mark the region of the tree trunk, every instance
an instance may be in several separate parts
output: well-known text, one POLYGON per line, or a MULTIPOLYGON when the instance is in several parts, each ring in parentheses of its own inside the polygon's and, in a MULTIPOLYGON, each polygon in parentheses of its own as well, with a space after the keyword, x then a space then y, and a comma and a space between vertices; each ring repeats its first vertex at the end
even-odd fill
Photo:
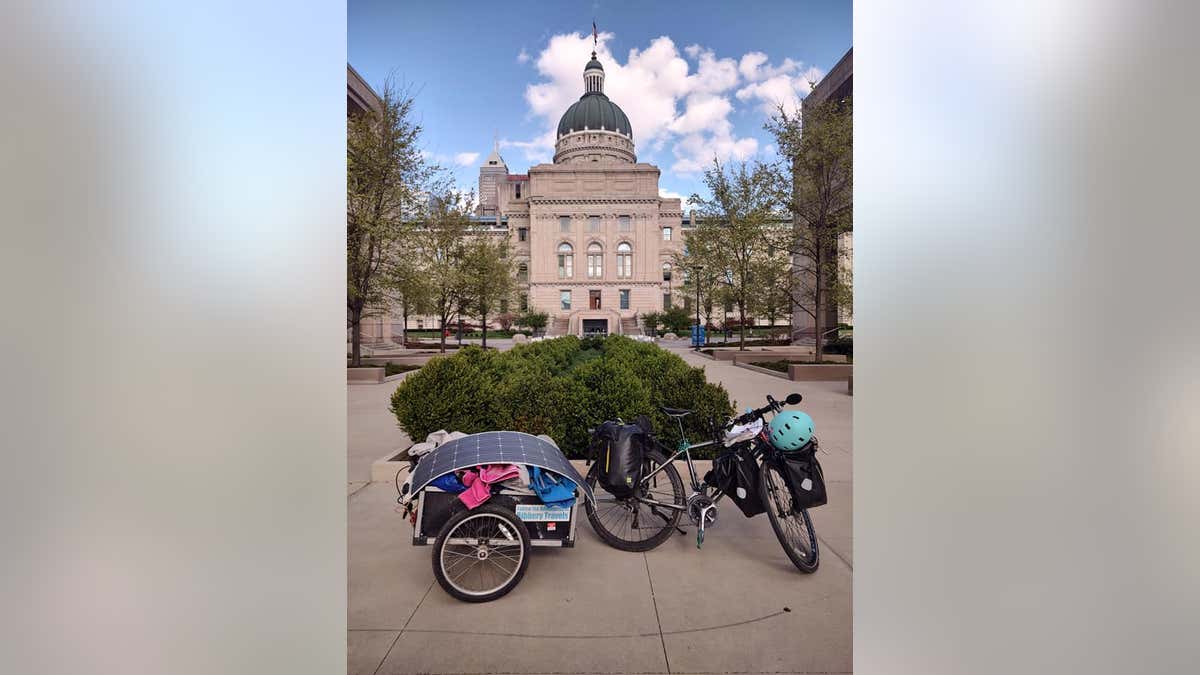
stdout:
POLYGON ((402 347, 407 348, 407 326, 409 314, 408 305, 406 300, 402 305, 402 315, 403 319, 402 330, 402 347))
POLYGON ((444 354, 446 350, 446 323, 447 317, 443 314, 440 318, 441 327, 439 333, 440 353, 444 354))
POLYGON ((745 351, 745 306, 744 302, 738 302, 739 316, 739 351, 745 351))
POLYGON ((351 342, 352 346, 351 361, 352 366, 357 367, 361 365, 361 338, 360 327, 363 308, 361 303, 357 301, 352 304, 350 309, 351 315, 351 342))
POLYGON ((824 300, 822 287, 823 283, 822 264, 823 241, 815 231, 813 251, 816 259, 814 265, 814 363, 820 364, 823 360, 823 304, 824 300))
POLYGON ((486 349, 487 345, 487 332, 488 328, 487 317, 487 312, 481 314, 481 320, 482 340, 481 344, 482 348, 486 349))

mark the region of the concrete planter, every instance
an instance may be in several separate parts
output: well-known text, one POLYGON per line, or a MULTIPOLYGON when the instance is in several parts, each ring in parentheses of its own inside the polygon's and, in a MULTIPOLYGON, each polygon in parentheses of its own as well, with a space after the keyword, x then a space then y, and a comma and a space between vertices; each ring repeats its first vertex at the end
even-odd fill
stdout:
POLYGON ((362 367, 360 368, 347 368, 347 382, 350 384, 376 384, 384 382, 385 373, 385 369, 381 367, 376 368, 372 367, 362 367))
POLYGON ((794 381, 843 381, 852 375, 852 364, 790 364, 789 369, 789 378, 794 381))

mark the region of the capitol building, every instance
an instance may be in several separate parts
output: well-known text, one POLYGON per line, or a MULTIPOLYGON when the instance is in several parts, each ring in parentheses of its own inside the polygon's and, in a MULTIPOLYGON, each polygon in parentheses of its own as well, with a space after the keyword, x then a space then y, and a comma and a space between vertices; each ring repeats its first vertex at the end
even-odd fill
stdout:
POLYGON ((515 311, 543 311, 551 316, 549 334, 624 333, 640 332, 637 315, 672 307, 681 281, 671 270, 671 254, 683 248, 683 213, 679 198, 666 199, 659 196, 659 168, 637 161, 633 128, 623 110, 604 93, 605 70, 594 54, 583 70, 583 95, 564 112, 558 125, 553 163, 531 166, 526 173, 513 173, 495 148, 479 168, 479 221, 507 232, 516 261, 518 285, 515 311))

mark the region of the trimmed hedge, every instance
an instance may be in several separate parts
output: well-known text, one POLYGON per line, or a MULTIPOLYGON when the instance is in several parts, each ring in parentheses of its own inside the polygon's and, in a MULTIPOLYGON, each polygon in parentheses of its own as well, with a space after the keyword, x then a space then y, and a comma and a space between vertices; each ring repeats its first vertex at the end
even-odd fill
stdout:
MULTIPOLYGON (((686 408, 697 411, 684 419, 686 433, 694 443, 709 439, 709 420, 727 418, 733 410, 724 386, 706 382, 703 369, 690 367, 683 359, 656 346, 619 336, 583 339, 569 336, 514 347, 508 352, 485 351, 471 346, 452 356, 434 358, 402 382, 392 396, 391 409, 401 427, 412 439, 421 439, 438 428, 473 433, 500 429, 550 435, 570 458, 584 458, 589 436, 587 430, 606 420, 619 417, 630 423, 640 414, 649 415, 662 442, 672 448, 679 440, 678 426, 659 410, 659 406, 686 408)), ((695 456, 706 457, 712 455, 699 450, 695 456)))

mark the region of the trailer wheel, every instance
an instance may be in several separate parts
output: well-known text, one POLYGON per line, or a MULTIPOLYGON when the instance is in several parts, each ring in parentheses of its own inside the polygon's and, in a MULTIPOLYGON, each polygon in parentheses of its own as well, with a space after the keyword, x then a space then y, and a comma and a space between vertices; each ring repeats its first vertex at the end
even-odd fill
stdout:
POLYGON ((435 543, 432 562, 435 576, 439 584, 453 597, 468 602, 487 602, 501 597, 513 589, 523 577, 529 561, 531 545, 526 527, 513 511, 496 504, 484 504, 472 510, 456 513, 444 526, 435 543))

